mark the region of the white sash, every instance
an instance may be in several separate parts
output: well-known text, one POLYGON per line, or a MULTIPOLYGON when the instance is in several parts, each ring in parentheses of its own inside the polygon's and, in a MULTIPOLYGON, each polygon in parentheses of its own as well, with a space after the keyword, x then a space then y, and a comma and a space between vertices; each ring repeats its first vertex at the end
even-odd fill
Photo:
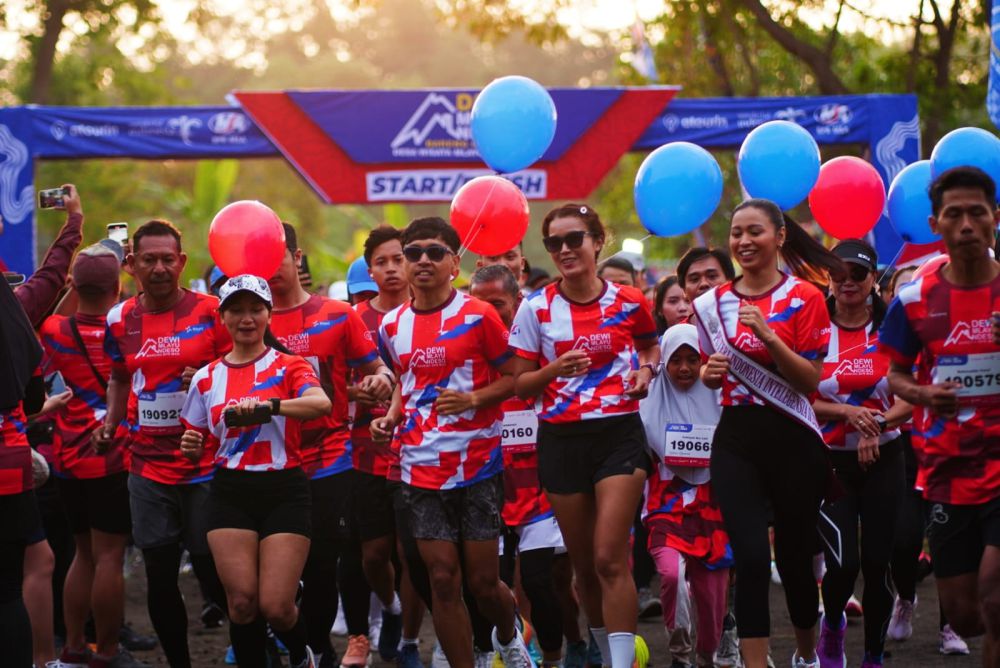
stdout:
POLYGON ((762 366, 730 344, 726 336, 717 299, 716 289, 712 289, 697 298, 693 304, 697 316, 696 321, 700 330, 707 335, 713 350, 706 352, 719 352, 730 359, 730 372, 750 390, 769 405, 779 410, 800 423, 812 429, 822 441, 823 437, 815 413, 808 399, 801 393, 790 386, 786 380, 762 366))

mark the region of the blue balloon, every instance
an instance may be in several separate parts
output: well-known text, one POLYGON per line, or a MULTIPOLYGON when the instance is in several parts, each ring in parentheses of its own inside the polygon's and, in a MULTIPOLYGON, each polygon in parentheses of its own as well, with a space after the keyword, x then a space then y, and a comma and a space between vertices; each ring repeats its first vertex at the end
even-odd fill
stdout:
POLYGON ((945 135, 933 149, 930 160, 932 179, 949 169, 960 166, 974 166, 986 172, 1000 186, 1000 139, 990 132, 980 128, 966 127, 954 130, 945 135))
POLYGON ((741 183, 751 197, 768 199, 774 202, 783 210, 791 209, 803 201, 808 195, 817 181, 820 171, 820 153, 817 143, 810 133, 796 123, 778 120, 762 124, 749 133, 740 148, 737 165, 741 183))
POLYGON ((521 76, 508 76, 494 80, 478 94, 471 111, 471 133, 477 149, 486 164, 501 174, 508 174, 526 168, 541 158, 551 143, 555 134, 557 115, 555 104, 548 92, 539 84, 531 79, 521 76))
POLYGON ((660 147, 647 156, 638 170, 634 186, 634 199, 636 210, 643 225, 652 234, 663 237, 686 234, 706 222, 712 215, 721 201, 724 182, 721 168, 712 154, 699 146, 686 142, 674 142, 660 147))
POLYGON ((940 240, 941 236, 932 232, 928 220, 932 213, 932 209, 928 191, 932 178, 932 166, 930 160, 923 160, 908 165, 895 177, 888 192, 887 205, 889 219, 896 231, 906 243, 923 244, 930 243, 940 240))

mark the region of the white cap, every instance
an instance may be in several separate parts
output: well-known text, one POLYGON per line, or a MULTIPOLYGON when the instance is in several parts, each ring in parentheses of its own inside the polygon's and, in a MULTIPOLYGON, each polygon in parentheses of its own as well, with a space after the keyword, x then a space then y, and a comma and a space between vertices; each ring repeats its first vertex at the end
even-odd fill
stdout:
POLYGON ((228 279, 222 286, 219 291, 220 305, 220 309, 224 307, 225 303, 232 297, 241 292, 249 292, 258 297, 270 306, 273 305, 271 292, 267 282, 263 278, 248 274, 243 274, 228 279))
POLYGON ((328 298, 346 301, 349 299, 348 281, 338 280, 331 284, 328 289, 328 298))

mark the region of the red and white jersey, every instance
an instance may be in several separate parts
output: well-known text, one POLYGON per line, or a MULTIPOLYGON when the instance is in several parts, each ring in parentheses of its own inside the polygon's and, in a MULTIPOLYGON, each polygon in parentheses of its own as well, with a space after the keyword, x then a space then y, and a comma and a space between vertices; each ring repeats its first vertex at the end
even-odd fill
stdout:
POLYGON ((1000 311, 1000 276, 984 286, 962 287, 951 284, 943 277, 942 267, 902 286, 890 306, 879 333, 880 347, 893 362, 908 368, 917 364, 917 381, 922 385, 951 381, 960 383, 958 417, 950 419, 939 416, 923 405, 914 406, 912 440, 918 463, 917 487, 929 501, 954 504, 982 504, 1000 497, 1000 347, 994 343, 991 329, 993 312, 1000 311))
MULTIPOLYGON (((884 413, 893 405, 893 397, 888 385, 889 357, 878 349, 878 334, 870 321, 860 328, 846 328, 832 322, 828 353, 825 358, 816 398, 829 402, 854 406, 862 406, 884 413)), ((860 435, 853 424, 843 420, 834 420, 820 423, 825 443, 834 451, 857 451, 860 435)), ((885 444, 899 436, 899 429, 883 432, 879 440, 880 444, 885 444)))
POLYGON ((283 400, 297 398, 310 388, 320 387, 320 382, 309 362, 300 357, 286 354, 268 348, 257 360, 236 366, 221 358, 200 369, 193 378, 182 410, 181 419, 185 427, 200 431, 206 436, 205 451, 212 455, 217 466, 235 470, 268 471, 300 467, 302 462, 300 450, 302 422, 278 414, 269 423, 247 427, 226 428, 222 412, 242 399, 253 397, 263 401, 275 398, 283 400))
POLYGON ((512 396, 500 405, 503 411, 502 438, 501 442, 504 471, 504 503, 501 516, 508 528, 535 523, 553 516, 553 510, 540 485, 538 475, 537 434, 538 430, 537 417, 532 403, 512 396))
POLYGON ((18 494, 33 489, 31 450, 26 434, 27 422, 23 409, 23 405, 19 403, 14 409, 0 411, 0 496, 18 494))
POLYGON ((585 304, 572 301, 561 293, 559 282, 551 284, 532 294, 521 303, 511 330, 510 344, 516 354, 543 367, 572 349, 587 350, 591 363, 589 374, 576 378, 558 378, 547 386, 537 402, 539 419, 552 423, 568 423, 638 412, 638 401, 625 395, 627 374, 633 370, 633 353, 657 345, 656 328, 646 299, 638 289, 606 282, 598 298, 585 304))
POLYGON ((180 438, 183 431, 179 416, 187 394, 182 388, 182 375, 186 367, 199 368, 220 357, 232 348, 230 336, 218 317, 218 298, 186 290, 180 301, 168 310, 156 312, 147 311, 135 297, 114 306, 108 314, 104 345, 116 369, 131 376, 131 388, 124 427, 127 431, 127 442, 131 450, 131 473, 165 484, 188 484, 210 479, 213 468, 210 452, 197 462, 191 462, 180 454, 180 438))
MULTIPOLYGON (((371 439, 370 424, 373 419, 387 415, 387 406, 364 407, 355 403, 351 430, 351 455, 354 469, 374 475, 385 477, 394 465, 398 470, 398 454, 394 452, 390 443, 376 443, 371 439)), ((368 335, 373 342, 377 340, 379 327, 385 315, 373 307, 369 300, 354 305, 354 309, 364 324, 368 335)), ((355 383, 361 380, 359 373, 354 376, 355 383)))
POLYGON ((434 405, 441 387, 466 393, 484 388, 500 378, 497 370, 510 356, 507 330, 492 305, 454 290, 451 297, 439 307, 431 311, 417 311, 409 301, 386 315, 380 327, 379 342, 382 358, 391 360, 400 383, 403 405, 403 419, 397 431, 400 447, 402 482, 425 489, 449 489, 467 486, 499 474, 502 468, 500 448, 501 409, 499 405, 471 410, 456 415, 440 416, 434 405))
POLYGON ((270 326, 272 332, 291 353, 304 357, 313 367, 330 396, 333 406, 331 414, 302 424, 302 447, 303 469, 311 480, 339 473, 351 468, 350 435, 348 416, 347 383, 352 369, 372 361, 377 357, 376 347, 357 313, 345 302, 314 295, 303 304, 295 308, 273 311, 270 326))
MULTIPOLYGON (((830 320, 824 298, 820 290, 810 283, 790 275, 784 275, 783 279, 766 294, 749 297, 736 290, 736 282, 731 281, 715 288, 720 318, 726 337, 730 344, 763 367, 777 373, 777 368, 763 342, 746 326, 739 322, 738 313, 740 307, 745 304, 757 306, 763 314, 771 330, 796 353, 808 360, 822 360, 827 354, 830 335, 830 320)), ((761 405, 767 404, 733 375, 729 374, 723 379, 721 402, 722 406, 761 405)), ((702 351, 711 350, 706 341, 702 340, 702 351)), ((706 334, 699 328, 702 339, 706 334)))

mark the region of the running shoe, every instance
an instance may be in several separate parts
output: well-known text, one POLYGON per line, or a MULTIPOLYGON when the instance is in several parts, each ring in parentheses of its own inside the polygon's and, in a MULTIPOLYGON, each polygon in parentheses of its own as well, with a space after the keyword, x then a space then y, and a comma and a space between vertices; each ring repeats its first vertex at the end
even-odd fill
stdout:
POLYGON ((582 640, 567 643, 564 661, 564 668, 584 668, 587 663, 587 643, 582 640))
POLYGON ((946 655, 968 655, 970 652, 967 644, 962 637, 957 634, 951 627, 950 624, 946 624, 943 629, 939 632, 939 653, 946 655))
POLYGON ((911 637, 913 632, 912 622, 917 602, 917 598, 915 595, 912 602, 904 600, 897 596, 895 602, 893 611, 887 631, 887 636, 894 641, 905 641, 911 637))
MULTIPOLYGON (((63 663, 58 658, 53 661, 49 661, 45 663, 45 668, 66 668, 68 664, 63 663)), ((37 664, 31 664, 34 666, 37 664)))
POLYGON ((727 614, 724 620, 722 633, 719 646, 716 653, 715 662, 719 668, 738 668, 741 664, 739 649, 739 644, 735 619, 731 614, 727 614))
POLYGON ((150 665, 133 657, 126 648, 119 647, 118 652, 112 657, 105 657, 94 654, 90 660, 89 664, 89 668, 151 668, 150 665))
POLYGON ((393 614, 383 609, 381 613, 381 625, 377 645, 378 651, 381 658, 386 661, 390 661, 396 658, 398 654, 402 631, 402 618, 401 614, 393 614))
POLYGON ((653 595, 651 589, 647 587, 643 587, 638 590, 638 602, 639 610, 638 615, 639 619, 649 619, 658 617, 662 615, 662 604, 658 597, 653 595))
POLYGON ((496 627, 492 634, 492 640, 494 649, 500 657, 504 664, 505 668, 535 668, 535 664, 531 657, 520 631, 515 626, 515 637, 508 642, 506 646, 502 645, 498 639, 496 627))
POLYGON ((592 633, 590 635, 587 653, 587 660, 586 664, 587 668, 602 668, 603 660, 600 649, 592 633))
POLYGON ((341 661, 341 668, 351 668, 366 667, 371 664, 370 645, 368 637, 364 635, 351 635, 348 639, 348 645, 347 650, 341 661))
POLYGON ((858 618, 863 616, 863 610, 861 602, 852 594, 849 599, 845 607, 845 613, 848 618, 858 618))
POLYGON ((122 625, 119 635, 119 643, 129 651, 150 651, 156 648, 159 639, 154 635, 144 635, 137 632, 127 623, 122 625))
POLYGON ((874 657, 866 652, 862 663, 860 668, 882 668, 883 664, 882 657, 874 657))
POLYGON ((227 665, 237 665, 237 662, 232 644, 227 647, 224 662, 227 665))
POLYGON ((78 651, 71 650, 64 646, 58 660, 64 668, 88 668, 93 653, 88 646, 83 649, 78 651))
POLYGON ((798 655, 797 651, 793 653, 792 662, 792 668, 821 668, 821 665, 819 661, 818 654, 816 659, 812 661, 807 661, 798 655))
POLYGON ((397 654, 396 659, 396 664, 397 668, 424 668, 419 656, 418 644, 412 643, 408 643, 402 645, 397 654))
POLYGON ((837 629, 829 627, 825 614, 819 622, 820 630, 816 651, 820 668, 846 668, 847 661, 844 649, 844 641, 847 622, 846 616, 842 616, 839 626, 837 629))

